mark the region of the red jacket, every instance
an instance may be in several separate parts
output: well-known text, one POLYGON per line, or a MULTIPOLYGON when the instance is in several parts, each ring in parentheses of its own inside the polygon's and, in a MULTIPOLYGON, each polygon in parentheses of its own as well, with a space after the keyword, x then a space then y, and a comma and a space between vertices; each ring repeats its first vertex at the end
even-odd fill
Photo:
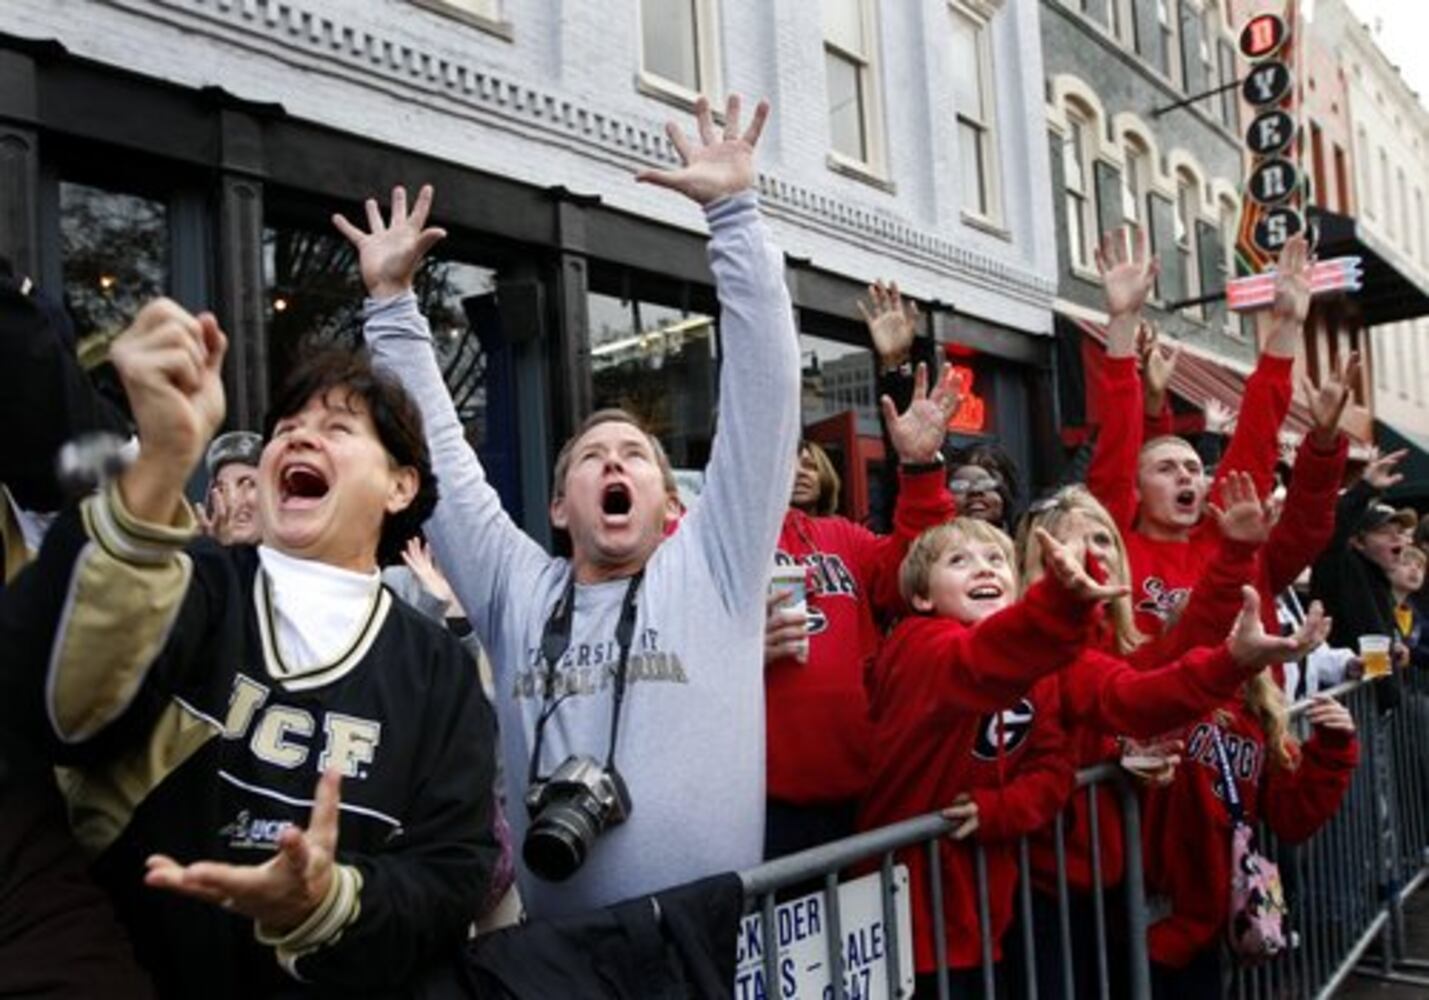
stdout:
MULTIPOLYGON (((1172 913, 1149 929, 1149 951, 1153 962, 1181 968, 1217 940, 1227 924, 1229 903, 1231 822, 1224 803, 1216 790, 1221 780, 1208 716, 1185 732, 1186 750, 1175 780, 1168 787, 1149 789, 1145 795, 1144 838, 1148 892, 1170 896, 1172 913)), ((1318 729, 1300 749, 1298 767, 1286 770, 1268 758, 1263 730, 1238 699, 1224 706, 1230 721, 1222 729, 1248 823, 1265 822, 1278 839, 1290 843, 1306 840, 1337 811, 1358 760, 1358 743, 1353 735, 1318 729)))
MULTIPOLYGON (((1061 722, 1078 769, 1120 757, 1115 734, 1146 740, 1178 728, 1234 697, 1249 672, 1235 663, 1223 641, 1217 645, 1196 648, 1173 661, 1148 669, 1138 669, 1128 661, 1088 648, 1058 677, 1061 695, 1061 722)), ((1075 891, 1090 892, 1094 885, 1091 857, 1092 844, 1088 795, 1085 789, 1076 791, 1063 816, 1063 835, 1068 884, 1075 891)), ((1124 852, 1118 794, 1105 784, 1096 792, 1101 853, 1101 887, 1115 886, 1123 876, 1124 852)), ((1040 890, 1053 895, 1057 892, 1054 830, 1050 825, 1037 832, 1030 845, 1034 881, 1040 890)))
POLYGON ((941 470, 902 476, 894 514, 894 534, 882 537, 843 517, 814 517, 793 508, 786 515, 775 558, 778 563, 807 566, 810 631, 808 663, 789 657, 768 664, 766 673, 767 795, 797 804, 846 800, 860 796, 866 787, 870 732, 865 676, 881 638, 874 616, 899 610, 898 573, 906 550, 922 531, 954 517, 954 505, 941 470))
MULTIPOLYGON (((1051 673, 1071 661, 1087 639, 1092 611, 1050 579, 1035 584, 1020 602, 970 627, 948 618, 916 616, 903 620, 886 639, 870 677, 870 716, 873 724, 872 779, 859 816, 860 829, 869 829, 947 808, 960 793, 970 793, 978 805, 980 826, 975 836, 986 852, 987 886, 994 950, 1012 916, 1017 870, 1015 838, 1047 824, 1071 789, 1073 773, 1058 721, 1058 691, 1051 673)), ((954 968, 974 968, 981 960, 977 882, 971 845, 942 838, 939 842, 948 962, 954 968)), ((933 972, 936 964, 924 845, 899 851, 899 861, 909 867, 916 969, 933 972)))
MULTIPOLYGON (((1086 481, 1090 490, 1107 507, 1123 533, 1130 559, 1137 627, 1148 636, 1157 636, 1176 615, 1216 552, 1220 534, 1213 518, 1206 517, 1192 532, 1188 541, 1169 541, 1150 538, 1136 529, 1139 500, 1136 486, 1143 427, 1143 403, 1135 358, 1106 358, 1104 364, 1104 416, 1086 481)), ((1260 493, 1269 492, 1278 451, 1278 431, 1290 408, 1292 360, 1263 354, 1247 384, 1235 435, 1217 469, 1217 482, 1232 470, 1250 472, 1260 493)))

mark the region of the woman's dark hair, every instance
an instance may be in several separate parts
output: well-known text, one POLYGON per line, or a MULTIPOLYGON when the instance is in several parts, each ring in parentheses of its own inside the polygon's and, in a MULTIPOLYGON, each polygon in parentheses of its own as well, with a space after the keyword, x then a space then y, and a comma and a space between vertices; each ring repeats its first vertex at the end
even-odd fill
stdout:
POLYGON ((1007 531, 1016 526, 1018 518, 1015 509, 1016 498, 1019 494, 1019 483, 1017 466, 1009 455, 998 446, 987 444, 975 444, 954 452, 947 460, 947 467, 950 472, 961 466, 970 465, 985 469, 998 481, 998 490, 1003 506, 1003 520, 1001 525, 1007 531))
POLYGON ((438 485, 431 464, 420 411, 408 393, 393 378, 374 369, 367 352, 328 347, 304 353, 276 393, 264 421, 263 434, 265 442, 270 440, 277 422, 300 412, 313 397, 339 392, 344 403, 357 398, 366 409, 382 445, 396 466, 410 466, 418 472, 418 487, 411 503, 403 510, 384 518, 377 550, 377 562, 383 566, 398 562, 407 540, 417 535, 438 501, 438 485))

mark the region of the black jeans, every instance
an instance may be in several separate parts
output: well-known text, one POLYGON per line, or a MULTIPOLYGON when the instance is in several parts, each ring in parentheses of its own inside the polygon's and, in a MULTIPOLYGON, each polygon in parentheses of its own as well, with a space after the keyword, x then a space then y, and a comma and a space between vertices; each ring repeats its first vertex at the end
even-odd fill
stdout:
MULTIPOLYGON (((1033 963, 1039 1000, 1063 1000, 1070 997, 1100 997, 1094 896, 1069 889, 1068 904, 1073 994, 1067 993, 1062 962, 1062 943, 1060 913, 1057 897, 1034 889, 1032 893, 1032 934, 1034 945, 1033 963)), ((1127 927, 1123 889, 1118 886, 1102 890, 1109 996, 1115 1000, 1129 996, 1127 927)), ((1017 916, 1002 941, 1014 997, 1029 995, 1024 951, 1020 901, 1017 916)))
POLYGON ((1194 957, 1188 965, 1182 968, 1174 968, 1153 962, 1151 966, 1152 996, 1156 1000, 1216 1000, 1224 995, 1224 971, 1222 963, 1220 946, 1216 944, 1209 947, 1194 957))
MULTIPOLYGON (((998 1000, 1018 995, 1010 991, 1002 974, 1007 963, 1000 963, 995 966, 995 989, 993 997, 988 997, 984 989, 981 969, 948 969, 949 1000, 998 1000)), ((915 976, 914 1000, 938 1000, 937 973, 926 973, 915 976)))
POLYGON ((770 860, 850 836, 855 832, 858 803, 854 800, 804 805, 798 805, 771 798, 766 800, 765 860, 770 860))

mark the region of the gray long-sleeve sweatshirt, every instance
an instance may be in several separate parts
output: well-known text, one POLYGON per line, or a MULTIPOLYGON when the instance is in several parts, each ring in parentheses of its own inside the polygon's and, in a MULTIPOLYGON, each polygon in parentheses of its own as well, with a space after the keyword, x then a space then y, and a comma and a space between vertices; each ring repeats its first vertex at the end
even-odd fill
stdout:
MULTIPOLYGON (((710 258, 720 302, 720 414, 704 491, 677 530, 651 557, 638 596, 636 625, 616 760, 634 801, 632 816, 600 837, 581 870, 565 883, 546 883, 520 867, 521 894, 535 917, 571 913, 759 862, 762 848, 765 780, 762 638, 768 573, 791 488, 800 423, 798 349, 780 253, 769 244, 752 191, 709 206, 710 258)), ((425 531, 492 660, 514 843, 521 844, 528 822, 523 804, 536 719, 542 707, 541 632, 572 571, 567 560, 551 557, 510 520, 465 438, 433 355, 428 327, 411 294, 368 303, 365 334, 378 366, 395 374, 421 407, 442 498, 425 531)), ((627 580, 577 586, 572 641, 557 674, 557 694, 571 692, 546 725, 540 768, 544 775, 573 752, 603 760, 609 738, 616 627, 627 580)))

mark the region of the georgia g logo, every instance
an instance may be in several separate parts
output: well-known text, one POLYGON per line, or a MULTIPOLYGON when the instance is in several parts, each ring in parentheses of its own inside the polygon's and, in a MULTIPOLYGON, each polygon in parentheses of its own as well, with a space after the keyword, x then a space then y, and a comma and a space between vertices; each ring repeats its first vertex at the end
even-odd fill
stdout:
POLYGON ((981 760, 994 761, 1001 755, 1005 757, 1018 749, 1030 734, 1035 718, 1034 708, 1030 700, 1024 698, 1012 707, 983 717, 979 720, 978 729, 972 752, 974 757, 981 760), (1001 743, 1001 750, 999 755, 999 736, 1001 743))

